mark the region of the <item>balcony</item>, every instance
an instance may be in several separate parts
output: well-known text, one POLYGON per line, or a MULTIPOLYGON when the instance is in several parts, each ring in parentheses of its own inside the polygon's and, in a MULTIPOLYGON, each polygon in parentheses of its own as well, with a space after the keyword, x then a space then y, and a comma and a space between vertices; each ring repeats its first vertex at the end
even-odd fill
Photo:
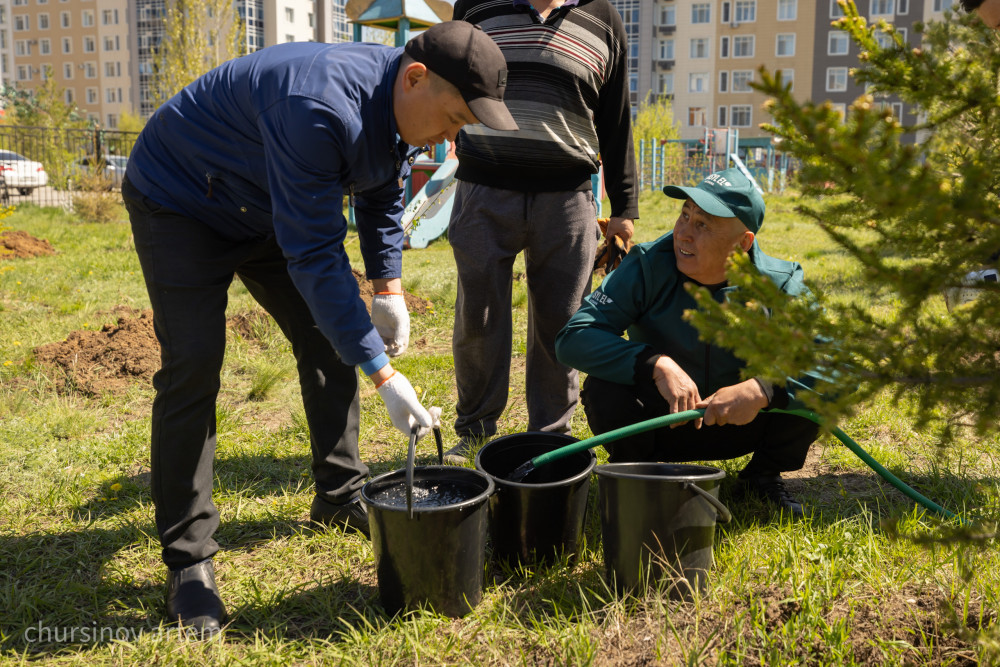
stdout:
POLYGON ((655 65, 655 70, 658 72, 666 72, 670 71, 674 68, 675 64, 675 59, 658 59, 654 61, 655 65))
POLYGON ((654 27, 654 35, 661 35, 659 36, 671 35, 676 32, 677 26, 675 25, 658 25, 654 27))

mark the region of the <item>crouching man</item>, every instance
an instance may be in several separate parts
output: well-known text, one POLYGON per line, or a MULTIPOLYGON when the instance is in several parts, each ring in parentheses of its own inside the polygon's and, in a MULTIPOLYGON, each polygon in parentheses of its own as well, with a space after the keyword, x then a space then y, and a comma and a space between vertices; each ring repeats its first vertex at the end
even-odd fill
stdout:
POLYGON ((656 241, 637 245, 584 303, 558 335, 556 346, 559 361, 588 373, 581 396, 591 430, 598 434, 667 414, 704 407, 704 419, 635 435, 606 445, 611 462, 720 460, 754 454, 739 476, 741 493, 758 497, 797 517, 803 513, 802 505, 785 488, 780 473, 801 468, 819 427, 801 417, 759 411, 787 407, 791 391, 759 379, 740 380, 740 371, 746 364, 726 349, 700 341, 697 330, 683 319, 683 313, 698 306, 683 285, 690 282, 707 287, 720 302, 735 289, 726 284, 726 259, 738 249, 748 253, 753 265, 792 297, 807 292, 800 264, 765 256, 754 239, 764 220, 765 203, 750 181, 736 168, 710 174, 698 187, 665 186, 665 195, 684 201, 674 229, 656 241))

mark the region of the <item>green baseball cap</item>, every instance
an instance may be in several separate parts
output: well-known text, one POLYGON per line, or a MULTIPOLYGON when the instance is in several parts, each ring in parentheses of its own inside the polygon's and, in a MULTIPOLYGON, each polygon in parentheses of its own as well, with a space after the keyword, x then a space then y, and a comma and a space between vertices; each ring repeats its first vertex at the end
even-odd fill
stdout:
POLYGON ((736 167, 710 174, 697 187, 667 186, 662 189, 667 196, 678 199, 690 199, 707 213, 720 217, 737 217, 749 231, 757 233, 763 223, 765 212, 765 202, 751 181, 736 167))

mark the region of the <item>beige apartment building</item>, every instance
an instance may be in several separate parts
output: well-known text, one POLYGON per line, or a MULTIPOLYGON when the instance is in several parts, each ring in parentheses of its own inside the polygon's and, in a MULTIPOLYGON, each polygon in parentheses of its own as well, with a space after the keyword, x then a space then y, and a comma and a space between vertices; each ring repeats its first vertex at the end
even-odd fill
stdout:
MULTIPOLYGON (((622 14, 630 42, 630 85, 634 109, 648 97, 670 97, 682 140, 704 139, 708 128, 736 128, 741 140, 769 137, 758 125, 772 120, 763 107, 766 97, 749 87, 758 78, 761 65, 773 73, 781 72, 782 80, 792 85, 791 92, 798 100, 831 101, 842 110, 864 90, 849 80, 848 70, 857 65, 857 50, 844 33, 831 27, 831 22, 843 13, 835 0, 611 0, 622 14)), ((940 17, 953 4, 953 0, 855 0, 860 12, 872 20, 884 19, 898 26, 912 42, 916 36, 911 25, 940 17)), ((894 99, 880 100, 902 116, 918 112, 894 99)))
MULTIPOLYGON (((127 112, 145 117, 154 111, 154 103, 150 88, 153 52, 163 35, 162 20, 166 6, 164 0, 0 0, 0 76, 5 84, 28 89, 34 88, 51 76, 64 91, 66 101, 75 104, 92 121, 107 129, 116 129, 122 114, 127 112)), ((246 24, 246 51, 254 51, 272 44, 294 41, 350 41, 351 35, 343 9, 346 0, 237 0, 237 12, 246 24)))
POLYGON ((51 76, 64 91, 66 101, 77 105, 87 116, 106 127, 115 127, 122 112, 130 109, 130 62, 127 0, 3 0, 0 4, 0 75, 5 83, 21 88, 34 88, 51 76))

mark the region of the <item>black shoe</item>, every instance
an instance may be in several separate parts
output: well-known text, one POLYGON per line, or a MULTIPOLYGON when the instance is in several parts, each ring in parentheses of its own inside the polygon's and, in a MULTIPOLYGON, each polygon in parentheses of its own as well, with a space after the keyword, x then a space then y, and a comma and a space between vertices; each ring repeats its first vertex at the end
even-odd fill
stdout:
POLYGON ((225 608, 215 582, 213 561, 208 559, 182 569, 169 571, 167 579, 166 610, 168 622, 177 623, 195 632, 202 638, 214 635, 220 632, 226 616, 225 608))
POLYGON ((804 516, 803 504, 791 494, 786 487, 780 475, 762 475, 758 476, 739 476, 741 495, 755 497, 765 501, 780 510, 790 513, 793 518, 800 518, 804 516))
POLYGON ((366 537, 370 537, 368 514, 367 509, 359 497, 343 504, 337 504, 327 501, 319 496, 314 496, 310 512, 310 521, 315 524, 326 527, 335 526, 342 527, 346 530, 351 530, 361 533, 366 537))

